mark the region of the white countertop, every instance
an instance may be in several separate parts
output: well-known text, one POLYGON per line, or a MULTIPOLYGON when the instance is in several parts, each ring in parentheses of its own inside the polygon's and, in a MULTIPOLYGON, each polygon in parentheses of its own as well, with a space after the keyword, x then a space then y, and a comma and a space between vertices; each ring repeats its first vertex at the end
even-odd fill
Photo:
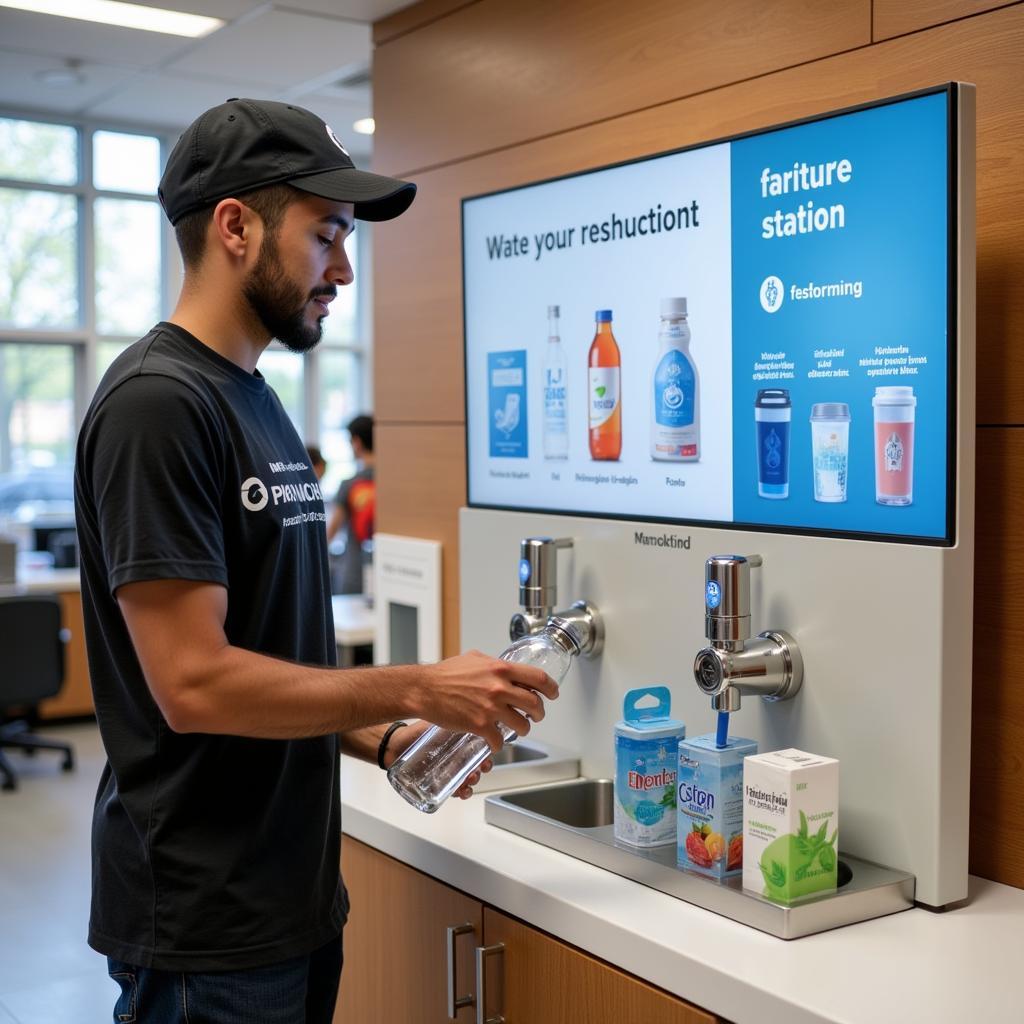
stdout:
POLYGON ((0 591, 5 595, 12 595, 30 593, 54 593, 79 591, 81 587, 79 569, 28 568, 18 567, 16 582, 0 585, 0 591))
POLYGON ((1024 941, 1024 891, 972 877, 967 904, 942 914, 918 909, 788 942, 747 927, 485 823, 483 795, 464 801, 451 800, 434 815, 421 814, 396 795, 377 767, 342 757, 343 831, 402 861, 737 1024, 802 1024, 810 1022, 937 1024, 967 1020, 1024 1021, 1024 994, 1016 974, 1024 941))

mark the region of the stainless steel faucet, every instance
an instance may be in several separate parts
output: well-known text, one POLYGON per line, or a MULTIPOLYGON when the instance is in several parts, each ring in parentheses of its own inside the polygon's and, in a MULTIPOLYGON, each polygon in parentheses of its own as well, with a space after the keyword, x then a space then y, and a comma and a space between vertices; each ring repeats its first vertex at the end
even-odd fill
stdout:
POLYGON ((694 664, 694 677, 700 690, 710 696, 713 710, 732 712, 740 710, 742 694, 755 694, 769 702, 792 698, 800 689, 803 679, 803 661, 796 639, 782 630, 769 630, 761 633, 755 641, 750 642, 750 569, 762 566, 761 556, 715 555, 705 561, 705 633, 710 645, 698 652, 694 664))
POLYGON ((604 633, 603 622, 597 609, 587 601, 577 601, 568 608, 557 612, 557 549, 573 547, 572 538, 530 537, 520 541, 519 582, 519 600, 521 609, 512 616, 509 630, 511 640, 541 631, 552 616, 566 621, 575 629, 581 640, 581 654, 590 658, 599 654, 603 646, 604 633))

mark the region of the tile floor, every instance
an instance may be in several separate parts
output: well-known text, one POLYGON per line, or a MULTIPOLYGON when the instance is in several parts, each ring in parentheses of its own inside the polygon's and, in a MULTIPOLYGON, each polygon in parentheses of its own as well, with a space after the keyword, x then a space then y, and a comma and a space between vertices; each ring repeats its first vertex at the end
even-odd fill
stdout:
POLYGON ((42 751, 31 759, 16 751, 6 752, 19 777, 19 788, 14 792, 0 792, 0 1024, 106 1024, 113 1020, 113 1006, 119 987, 107 977, 105 958, 91 950, 86 943, 90 882, 89 830, 95 790, 104 761, 98 730, 94 724, 41 727, 42 735, 68 740, 75 748, 76 768, 71 774, 59 771, 60 756, 42 751))

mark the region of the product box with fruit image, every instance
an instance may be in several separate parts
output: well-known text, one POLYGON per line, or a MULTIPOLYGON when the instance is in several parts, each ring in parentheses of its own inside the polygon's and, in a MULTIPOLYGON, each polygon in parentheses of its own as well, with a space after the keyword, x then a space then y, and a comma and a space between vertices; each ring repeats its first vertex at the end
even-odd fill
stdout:
POLYGON ((677 865, 717 879, 740 873, 743 863, 743 770, 744 758, 757 752, 756 741, 737 737, 729 738, 724 748, 717 745, 715 733, 679 741, 677 820, 677 865))
POLYGON ((746 757, 744 769, 743 837, 746 856, 743 873, 743 887, 773 900, 787 904, 809 896, 835 890, 837 883, 838 817, 838 760, 792 749, 746 757))

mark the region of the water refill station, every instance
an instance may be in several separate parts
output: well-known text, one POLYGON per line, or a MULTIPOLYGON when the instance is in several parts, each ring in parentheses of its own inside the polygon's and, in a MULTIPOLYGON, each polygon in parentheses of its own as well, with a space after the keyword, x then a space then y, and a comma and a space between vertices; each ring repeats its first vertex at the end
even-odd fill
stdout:
MULTIPOLYGON (((690 737, 715 730, 713 665, 699 687, 694 666, 716 596, 705 563, 714 556, 743 556, 751 636, 781 630, 795 642, 803 668, 802 686, 792 699, 770 702, 748 694, 731 717, 730 734, 756 739, 761 753, 791 747, 840 759, 840 856, 891 868, 900 897, 886 908, 797 926, 773 924, 674 882, 674 849, 658 867, 605 841, 585 849, 586 828, 534 837, 575 854, 788 938, 916 903, 938 909, 966 898, 968 861, 975 442, 974 88, 951 84, 732 138, 463 201, 468 503, 460 518, 462 646, 497 652, 507 645, 510 619, 586 601, 599 608, 605 630, 601 654, 576 663, 533 737, 579 752, 582 776, 604 780, 614 775, 613 730, 628 688, 667 684, 690 737), (543 598, 520 602, 532 568, 521 559, 526 538, 552 538, 543 598), (596 352, 595 320, 616 342, 596 352), (685 322, 689 344, 664 340, 685 322)), ((732 903, 754 900, 732 885, 732 903)))

